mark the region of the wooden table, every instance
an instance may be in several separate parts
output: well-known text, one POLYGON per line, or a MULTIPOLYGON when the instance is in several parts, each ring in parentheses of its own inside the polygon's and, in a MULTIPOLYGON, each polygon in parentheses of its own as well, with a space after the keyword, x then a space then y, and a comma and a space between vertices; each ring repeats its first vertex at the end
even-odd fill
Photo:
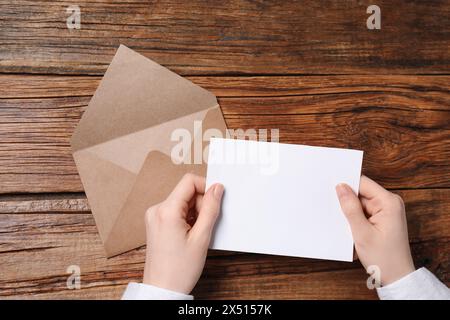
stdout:
MULTIPOLYGON (((112 1, 0 1, 0 298, 120 298, 126 283, 141 280, 145 247, 110 259, 106 258, 70 152, 69 139, 120 42, 216 93, 229 128, 280 128, 280 142, 364 149, 363 172, 400 195, 405 199, 413 255, 417 266, 426 266, 444 282, 450 284, 450 18, 450 2, 445 0, 427 1, 377 0, 382 16, 382 30, 368 30, 366 8, 374 1, 146 1, 142 0, 112 1), (81 29, 68 30, 66 8, 70 3, 81 7, 81 29), (81 267, 81 290, 68 290, 66 284, 70 264, 81 267)), ((375 299, 377 293, 366 288, 367 276, 359 262, 345 263, 241 253, 211 252, 203 275, 194 292, 197 298, 278 298, 295 299, 312 298, 375 299)))

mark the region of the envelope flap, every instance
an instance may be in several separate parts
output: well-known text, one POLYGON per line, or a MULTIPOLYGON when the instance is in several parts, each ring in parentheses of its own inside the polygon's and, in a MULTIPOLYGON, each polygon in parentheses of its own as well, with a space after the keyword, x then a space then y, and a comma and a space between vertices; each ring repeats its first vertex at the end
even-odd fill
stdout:
POLYGON ((121 45, 116 53, 101 82, 72 137, 71 144, 74 151, 88 147, 174 119, 206 109, 217 105, 216 97, 210 92, 196 85, 190 81, 174 73, 166 68, 126 47, 121 45))

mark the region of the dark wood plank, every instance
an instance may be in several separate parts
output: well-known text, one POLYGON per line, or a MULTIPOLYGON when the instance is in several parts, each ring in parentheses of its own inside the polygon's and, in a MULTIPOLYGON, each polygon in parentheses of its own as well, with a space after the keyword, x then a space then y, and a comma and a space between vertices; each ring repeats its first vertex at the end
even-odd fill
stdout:
MULTIPOLYGON (((209 89, 217 95, 229 128, 279 128, 281 142, 340 147, 350 147, 364 150, 364 172, 388 188, 450 187, 450 77, 444 76, 292 76, 288 77, 190 77, 193 81, 209 89)), ((99 81, 96 77, 22 76, 2 75, 0 81, 0 193, 55 192, 79 192, 83 191, 70 151, 69 139, 99 81)))
MULTIPOLYGON (((2 196, 0 200, 0 263, 2 270, 0 277, 0 298, 119 298, 128 281, 141 281, 145 252, 145 248, 137 249, 110 259, 106 259, 92 216, 88 211, 79 210, 84 197, 75 195, 67 198, 78 205, 70 206, 63 202, 60 195, 34 196, 28 195, 19 197, 2 196), (68 290, 66 286, 67 277, 66 270, 69 265, 78 265, 81 269, 81 290, 68 290), (13 212, 18 204, 23 209, 23 213, 13 212), (54 213, 45 213, 46 209, 54 213)), ((283 298, 287 299, 302 298, 376 298, 376 294, 365 287, 366 276, 359 262, 347 263, 276 256, 214 251, 210 251, 204 273, 194 293, 199 298, 254 298, 283 298)), ((405 199, 413 254, 417 267, 426 266, 444 282, 450 285, 450 239, 448 233, 450 226, 450 190, 442 189, 400 190, 396 191, 405 199)))
POLYGON ((80 0, 75 3, 81 7, 81 30, 68 30, 66 24, 68 2, 50 1, 10 1, 2 0, 0 14, 0 72, 76 74, 103 74, 118 45, 122 43, 165 65, 182 74, 331 74, 363 73, 367 74, 394 73, 412 74, 435 73, 450 73, 449 35, 450 23, 450 2, 443 0, 428 1, 386 0, 377 1, 382 13, 382 30, 368 31, 366 25, 367 14, 366 9, 372 2, 354 0, 341 2, 306 0, 302 1, 177 1, 173 0, 157 1, 138 0, 130 1, 94 1, 80 0))

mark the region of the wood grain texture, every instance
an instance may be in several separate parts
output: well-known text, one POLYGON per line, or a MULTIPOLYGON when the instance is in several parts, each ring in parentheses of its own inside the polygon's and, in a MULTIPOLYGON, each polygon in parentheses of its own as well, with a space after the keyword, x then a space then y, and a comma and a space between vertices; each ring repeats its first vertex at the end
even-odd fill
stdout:
POLYGON ((0 73, 103 74, 119 44, 124 44, 184 75, 215 74, 361 74, 398 73, 419 74, 428 73, 450 73, 450 51, 444 49, 450 47, 450 19, 450 3, 445 0, 426 1, 388 0, 377 0, 382 12, 382 29, 373 31, 366 28, 366 8, 373 3, 369 1, 317 1, 313 0, 297 1, 215 1, 211 0, 177 1, 173 0, 157 1, 140 0, 126 1, 93 1, 81 0, 71 3, 65 1, 12 1, 1 0, 0 5, 0 73), (66 25, 67 14, 65 9, 71 4, 79 5, 81 9, 81 30, 69 30, 66 25))
MULTIPOLYGON (((228 128, 280 129, 280 142, 364 149, 363 172, 400 195, 405 199, 412 252, 417 266, 426 266, 449 286, 450 282, 450 78, 450 1, 378 0, 382 13, 382 30, 369 31, 366 27, 368 1, 293 1, 138 0, 66 1, 0 1, 0 299, 43 298, 118 299, 129 281, 140 281, 146 248, 140 248, 110 259, 106 258, 70 152, 69 139, 119 44, 124 44, 217 94, 228 128), (71 3, 81 7, 82 30, 67 30, 66 9, 71 3), (81 266, 81 290, 69 290, 66 286, 69 265, 81 266)), ((359 262, 347 263, 210 250, 203 275, 194 291, 195 298, 300 299, 375 299, 377 294, 364 286, 367 277, 359 262)))
POLYGON ((57 194, 44 195, 40 194, 36 195, 34 194, 28 195, 0 196, 0 214, 7 213, 90 213, 90 208, 86 196, 83 194, 70 194, 64 193, 60 194, 56 193, 57 194))
MULTIPOLYGON (((280 129, 280 142, 325 146, 347 147, 365 150, 363 171, 389 188, 450 187, 450 97, 449 76, 296 76, 285 77, 190 77, 193 81, 217 94, 228 128, 280 129)), ((70 151, 69 139, 99 81, 98 77, 69 77, 1 75, 0 80, 0 193, 53 192, 79 192, 83 191, 70 151)))
MULTIPOLYGON (((24 209, 24 213, 9 213, 19 199, 3 196, 0 200, 0 264, 2 272, 0 279, 0 298, 119 298, 128 281, 139 281, 142 275, 145 252, 145 248, 137 249, 110 259, 106 259, 92 216, 89 212, 81 212, 77 206, 70 208, 64 207, 63 212, 41 213, 49 208, 61 207, 60 195, 48 195, 43 197, 33 196, 35 205, 24 209), (70 290, 66 288, 67 268, 71 265, 78 265, 81 269, 82 290, 70 290)), ((365 287, 366 276, 359 262, 349 263, 297 258, 218 251, 210 251, 203 275, 193 294, 198 298, 213 298, 217 299, 246 298, 250 299, 273 298, 297 299, 312 298, 376 298, 376 294, 365 287)), ((413 254, 417 266, 426 266, 445 282, 450 284, 450 239, 448 232, 450 225, 450 191, 441 189, 403 190, 396 191, 405 199, 413 254)), ((72 197, 81 203, 82 196, 72 197)))

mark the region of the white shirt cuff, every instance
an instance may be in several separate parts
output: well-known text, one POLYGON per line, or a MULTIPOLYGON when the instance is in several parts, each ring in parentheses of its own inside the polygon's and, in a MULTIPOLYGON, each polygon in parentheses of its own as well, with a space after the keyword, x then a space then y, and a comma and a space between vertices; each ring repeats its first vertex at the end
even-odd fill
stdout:
POLYGON ((193 300, 193 296, 180 293, 169 290, 146 284, 130 282, 128 285, 122 297, 122 300, 193 300))
POLYGON ((436 278, 432 273, 425 268, 421 268, 386 286, 377 289, 378 296, 382 300, 450 300, 450 289, 436 278))

